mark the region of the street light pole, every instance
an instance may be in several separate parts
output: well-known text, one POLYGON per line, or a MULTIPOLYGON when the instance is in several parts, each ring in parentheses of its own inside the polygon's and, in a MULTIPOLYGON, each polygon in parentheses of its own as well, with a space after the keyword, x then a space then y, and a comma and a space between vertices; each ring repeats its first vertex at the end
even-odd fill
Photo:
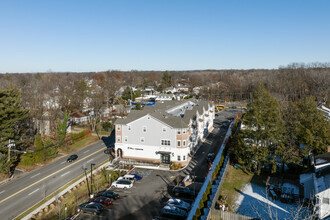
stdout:
POLYGON ((91 193, 90 197, 93 198, 94 194, 93 196, 93 182, 92 178, 93 178, 92 172, 93 166, 96 164, 91 163, 91 193))
POLYGON ((87 168, 84 168, 85 175, 87 183, 88 193, 89 198, 91 194, 90 193, 89 185, 88 181, 87 172, 86 174, 87 168))

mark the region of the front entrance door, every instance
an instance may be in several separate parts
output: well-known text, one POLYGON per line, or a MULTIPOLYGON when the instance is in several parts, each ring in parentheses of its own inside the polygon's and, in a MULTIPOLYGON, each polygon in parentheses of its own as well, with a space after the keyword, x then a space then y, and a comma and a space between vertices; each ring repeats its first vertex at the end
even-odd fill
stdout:
POLYGON ((161 163, 168 164, 170 164, 170 155, 168 154, 161 154, 161 163))

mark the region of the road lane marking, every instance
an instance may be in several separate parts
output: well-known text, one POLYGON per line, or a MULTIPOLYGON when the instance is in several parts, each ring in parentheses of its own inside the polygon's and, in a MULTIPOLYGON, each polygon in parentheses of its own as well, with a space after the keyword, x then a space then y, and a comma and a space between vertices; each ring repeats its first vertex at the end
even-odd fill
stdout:
POLYGON ((0 194, 4 193, 6 191, 4 190, 0 192, 0 194))
POLYGON ((71 172, 69 171, 65 173, 60 176, 62 177, 68 174, 69 173, 71 172))
POLYGON ((28 194, 29 196, 38 191, 39 189, 40 188, 37 189, 32 192, 28 194))
POLYGON ((52 176, 66 169, 83 160, 99 152, 104 150, 104 148, 100 149, 96 151, 89 155, 88 155, 81 159, 61 169, 43 178, 28 186, 20 190, 4 199, 0 201, 0 204, 16 195, 26 190, 35 185, 52 176))
POLYGON ((87 163, 88 163, 94 160, 95 159, 91 159, 86 162, 87 163))
POLYGON ((91 150, 86 150, 86 151, 82 153, 86 153, 90 151, 91 150))
POLYGON ((36 174, 30 177, 31 179, 41 174, 39 173, 36 174))

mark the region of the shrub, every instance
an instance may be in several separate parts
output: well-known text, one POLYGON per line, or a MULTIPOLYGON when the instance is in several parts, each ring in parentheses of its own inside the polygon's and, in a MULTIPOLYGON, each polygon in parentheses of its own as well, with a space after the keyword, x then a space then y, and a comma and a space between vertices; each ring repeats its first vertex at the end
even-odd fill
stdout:
POLYGON ((18 163, 23 166, 28 166, 33 165, 35 161, 34 158, 33 154, 29 152, 30 153, 27 153, 23 155, 22 154, 21 161, 18 163))

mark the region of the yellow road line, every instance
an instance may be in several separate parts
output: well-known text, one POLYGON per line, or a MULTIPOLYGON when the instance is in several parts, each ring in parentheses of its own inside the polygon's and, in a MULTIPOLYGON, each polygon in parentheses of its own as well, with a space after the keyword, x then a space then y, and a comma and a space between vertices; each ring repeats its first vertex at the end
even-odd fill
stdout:
POLYGON ((46 179, 66 169, 83 160, 101 151, 101 150, 105 150, 104 149, 105 148, 100 149, 89 155, 88 155, 81 159, 71 164, 70 165, 63 168, 45 177, 30 185, 11 195, 4 199, 0 201, 0 204, 5 201, 22 192, 37 184, 46 179))

